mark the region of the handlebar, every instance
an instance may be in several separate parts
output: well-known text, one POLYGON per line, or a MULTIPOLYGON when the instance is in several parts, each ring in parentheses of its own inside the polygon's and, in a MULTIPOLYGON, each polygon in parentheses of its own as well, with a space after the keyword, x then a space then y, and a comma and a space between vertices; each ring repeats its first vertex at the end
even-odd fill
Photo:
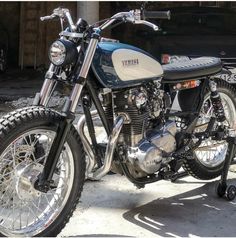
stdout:
POLYGON ((171 16, 171 12, 169 11, 143 11, 143 13, 142 14, 144 19, 166 19, 170 20, 171 16))
POLYGON ((76 26, 74 24, 71 16, 69 10, 65 8, 59 8, 61 7, 57 8, 53 10, 53 14, 52 14, 49 16, 40 17, 40 20, 43 21, 47 20, 51 20, 57 17, 60 17, 58 18, 62 19, 66 18, 68 22, 70 28, 73 33, 76 29, 76 26))
POLYGON ((40 18, 41 21, 51 20, 55 18, 56 16, 52 14, 53 15, 41 17, 40 18))
POLYGON ((154 31, 156 31, 160 28, 154 24, 148 21, 144 20, 141 19, 141 11, 139 10, 132 10, 128 12, 121 12, 114 15, 114 16, 99 27, 102 30, 109 26, 110 25, 116 20, 121 19, 125 21, 130 22, 134 24, 143 24, 148 26, 149 27, 153 28, 154 31))
MULTIPOLYGON (((133 23, 134 24, 142 24, 146 25, 156 31, 159 29, 156 25, 150 22, 145 20, 145 19, 149 18, 170 19, 170 11, 142 11, 142 13, 141 14, 141 10, 132 10, 128 12, 121 12, 116 14, 111 18, 101 25, 98 29, 102 30, 106 28, 110 25, 115 21, 117 20, 121 20, 133 23)), ((65 8, 57 8, 53 10, 53 14, 49 16, 45 16, 40 18, 41 21, 50 20, 54 19, 54 18, 58 17, 62 20, 61 21, 65 18, 67 19, 71 32, 76 32, 76 27, 74 24, 70 14, 69 10, 65 8)))

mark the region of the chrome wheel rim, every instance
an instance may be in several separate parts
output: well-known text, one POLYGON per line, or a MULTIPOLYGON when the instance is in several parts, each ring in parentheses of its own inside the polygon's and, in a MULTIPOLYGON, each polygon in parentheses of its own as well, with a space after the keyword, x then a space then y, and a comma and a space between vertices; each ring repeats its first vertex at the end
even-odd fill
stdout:
POLYGON ((42 193, 34 188, 34 183, 42 169, 51 147, 55 135, 54 131, 42 129, 38 129, 25 133, 14 140, 4 151, 0 157, 0 232, 6 236, 33 236, 39 234, 52 224, 61 212, 68 200, 72 188, 74 177, 74 164, 72 152, 67 142, 66 143, 59 159, 53 178, 54 181, 48 193, 42 193), (35 149, 37 144, 41 151, 40 153, 35 149))
MULTIPOLYGON (((201 143, 201 144, 194 152, 197 159, 200 163, 209 168, 213 168, 218 166, 225 160, 226 152, 227 154, 228 143, 224 141, 214 141, 210 139, 208 139, 201 143)), ((233 128, 234 126, 236 115, 236 111, 234 103, 230 97, 226 94, 221 92, 220 94, 225 113, 226 119, 226 120, 223 124, 230 128, 233 128)), ((202 111, 201 109, 200 117, 198 121, 197 126, 195 131, 197 132, 204 131, 207 127, 209 121, 213 114, 212 104, 211 104, 210 100, 210 96, 208 96, 204 101, 202 111)))

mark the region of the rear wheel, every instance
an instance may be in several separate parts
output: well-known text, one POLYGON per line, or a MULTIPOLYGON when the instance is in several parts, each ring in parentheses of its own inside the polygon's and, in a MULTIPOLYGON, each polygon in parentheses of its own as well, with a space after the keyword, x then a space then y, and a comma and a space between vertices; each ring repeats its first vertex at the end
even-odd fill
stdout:
MULTIPOLYGON (((196 178, 206 180, 213 179, 219 176, 222 172, 223 166, 227 151, 228 145, 225 141, 216 141, 208 139, 201 143, 201 144, 194 152, 193 158, 185 161, 184 165, 184 169, 190 174, 196 178)), ((222 80, 217 80, 217 89, 221 97, 222 103, 224 108, 226 119, 224 125, 231 128, 235 127, 236 109, 236 91, 231 85, 226 82, 222 80)), ((199 132, 206 130, 208 124, 213 114, 212 105, 210 99, 210 94, 209 92, 205 95, 205 99, 203 104, 198 122, 195 131, 199 132)))
POLYGON ((56 236, 63 228, 68 221, 74 211, 80 197, 84 182, 85 170, 85 162, 83 149, 77 133, 74 127, 72 127, 67 137, 65 144, 54 173, 50 190, 46 193, 40 192, 34 188, 34 183, 43 168, 51 146, 55 136, 58 123, 62 117, 53 110, 37 107, 29 107, 12 112, 0 120, 0 236, 56 236))

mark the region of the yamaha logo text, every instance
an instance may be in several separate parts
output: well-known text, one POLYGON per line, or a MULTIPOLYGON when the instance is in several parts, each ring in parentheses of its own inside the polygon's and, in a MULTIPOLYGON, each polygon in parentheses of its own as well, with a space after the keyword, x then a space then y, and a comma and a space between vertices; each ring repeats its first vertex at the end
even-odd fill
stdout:
POLYGON ((122 64, 124 67, 138 65, 139 64, 139 60, 137 59, 131 59, 129 60, 124 60, 123 59, 122 64))

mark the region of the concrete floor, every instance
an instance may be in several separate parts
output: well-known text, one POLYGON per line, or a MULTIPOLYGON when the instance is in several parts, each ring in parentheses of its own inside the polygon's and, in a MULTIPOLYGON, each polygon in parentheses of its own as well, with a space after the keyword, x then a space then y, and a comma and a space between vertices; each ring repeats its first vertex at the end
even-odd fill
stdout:
POLYGON ((0 74, 0 102, 2 102, 10 100, 16 100, 22 97, 34 97, 35 93, 39 91, 43 83, 44 77, 44 72, 38 70, 28 69, 21 70, 19 69, 8 69, 6 73, 2 74, 0 74))
MULTIPOLYGON (((220 237, 236 237, 236 228, 235 224, 236 216, 236 201, 231 202, 218 198, 215 193, 215 189, 216 181, 205 182, 189 177, 183 178, 174 183, 167 181, 162 181, 148 185, 143 189, 138 190, 124 177, 117 175, 108 175, 99 182, 86 182, 82 195, 81 200, 73 216, 65 228, 58 236, 95 237, 200 237, 211 237, 215 236, 220 237)), ((230 173, 230 178, 236 178, 236 173, 230 173)), ((232 179, 229 183, 236 184, 236 179, 232 179)))

